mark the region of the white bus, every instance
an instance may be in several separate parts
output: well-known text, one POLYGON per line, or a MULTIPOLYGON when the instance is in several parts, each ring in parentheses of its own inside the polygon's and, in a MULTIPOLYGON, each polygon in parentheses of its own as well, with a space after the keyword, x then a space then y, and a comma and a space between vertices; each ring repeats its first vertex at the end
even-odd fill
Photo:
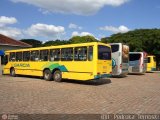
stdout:
POLYGON ((128 74, 129 60, 129 46, 125 45, 121 43, 111 43, 110 46, 111 44, 112 52, 112 76, 115 77, 113 76, 117 77, 115 76, 119 77, 123 77, 127 75, 128 74))
POLYGON ((130 52, 129 55, 129 73, 142 74, 144 74, 147 70, 147 54, 144 52, 130 52))

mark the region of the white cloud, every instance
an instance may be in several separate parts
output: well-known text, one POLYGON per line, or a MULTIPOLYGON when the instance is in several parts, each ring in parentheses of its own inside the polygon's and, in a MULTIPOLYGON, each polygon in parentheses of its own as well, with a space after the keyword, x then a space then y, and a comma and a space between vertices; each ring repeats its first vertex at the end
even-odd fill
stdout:
POLYGON ((21 30, 17 28, 13 27, 9 27, 8 25, 17 23, 17 19, 13 17, 0 16, 0 34, 2 34, 13 38, 17 38, 21 36, 22 34, 21 30))
POLYGON ((22 35, 22 33, 20 29, 11 27, 5 27, 7 26, 3 27, 0 27, 0 34, 1 34, 14 38, 20 38, 22 35))
POLYGON ((118 27, 108 26, 98 28, 101 30, 108 31, 115 33, 125 33, 129 31, 130 29, 127 27, 123 25, 122 25, 118 27))
POLYGON ((49 39, 47 38, 56 39, 60 39, 61 36, 65 34, 65 28, 62 26, 58 26, 50 25, 39 23, 31 25, 28 29, 24 29, 24 30, 13 27, 9 27, 8 25, 10 24, 14 24, 17 23, 17 19, 13 17, 0 16, 0 34, 1 34, 11 37, 19 39, 19 38, 26 37, 26 36, 29 37, 42 37, 42 39, 49 39))
POLYGON ((26 34, 33 37, 42 37, 55 39, 58 38, 65 33, 65 28, 61 26, 47 25, 48 24, 36 23, 38 24, 34 24, 29 27, 25 32, 25 34, 26 34))
POLYGON ((94 14, 100 10, 102 8, 107 5, 112 6, 119 6, 129 1, 130 0, 12 0, 10 1, 17 2, 21 2, 33 5, 46 10, 52 12, 65 13, 81 15, 90 15, 94 14))
POLYGON ((47 15, 51 13, 47 10, 41 8, 37 11, 40 11, 42 14, 47 15))
POLYGON ((80 33, 76 31, 75 30, 72 34, 72 38, 74 36, 88 36, 86 35, 94 36, 94 35, 88 32, 82 32, 80 33))
POLYGON ((68 27, 71 29, 77 29, 81 30, 82 28, 82 27, 72 23, 70 23, 68 27))
POLYGON ((10 24, 14 24, 17 23, 17 19, 13 17, 0 16, 0 27, 5 26, 10 24))

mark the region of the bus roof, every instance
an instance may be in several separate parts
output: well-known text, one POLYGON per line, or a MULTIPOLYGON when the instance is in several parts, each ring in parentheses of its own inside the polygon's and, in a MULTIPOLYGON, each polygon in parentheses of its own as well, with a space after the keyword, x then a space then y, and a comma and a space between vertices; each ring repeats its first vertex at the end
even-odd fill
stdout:
POLYGON ((147 57, 155 57, 155 55, 147 55, 147 57))
POLYGON ((124 43, 108 43, 111 45, 119 45, 124 43))
POLYGON ((141 54, 142 55, 146 58, 147 57, 147 53, 145 52, 129 52, 129 54, 141 54))
POLYGON ((99 42, 90 42, 88 43, 84 43, 70 44, 64 45, 50 46, 43 47, 29 48, 23 49, 11 50, 5 51, 6 53, 9 52, 15 52, 22 51, 35 50, 43 50, 48 49, 61 48, 77 47, 84 46, 97 45, 97 44, 100 45, 104 45, 110 47, 110 45, 108 44, 103 43, 99 42))
POLYGON ((143 54, 145 52, 129 52, 129 54, 143 54))
POLYGON ((130 46, 128 44, 122 43, 108 43, 111 45, 123 45, 130 46))

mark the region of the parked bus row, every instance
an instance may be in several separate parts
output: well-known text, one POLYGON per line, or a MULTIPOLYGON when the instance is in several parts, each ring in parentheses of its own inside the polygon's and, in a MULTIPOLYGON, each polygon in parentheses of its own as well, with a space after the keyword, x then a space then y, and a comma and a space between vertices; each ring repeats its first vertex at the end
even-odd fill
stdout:
POLYGON ((147 54, 142 52, 129 52, 129 46, 119 43, 106 44, 98 42, 92 42, 90 43, 73 44, 65 45, 45 47, 33 48, 6 51, 5 55, 6 63, 3 70, 3 74, 9 74, 12 76, 21 75, 38 76, 42 77, 46 80, 53 80, 59 82, 63 79, 84 80, 88 80, 97 79, 101 78, 114 76, 123 77, 130 73, 145 73, 146 71, 150 71, 155 70, 156 65, 154 56, 148 56, 147 60, 147 54))
POLYGON ((110 43, 112 50, 112 61, 113 59, 112 66, 112 75, 114 76, 123 77, 127 75, 128 74, 144 74, 146 72, 152 72, 156 70, 156 60, 155 56, 151 55, 147 56, 147 53, 145 52, 129 52, 129 46, 125 45, 121 43, 112 43, 111 45, 110 43))

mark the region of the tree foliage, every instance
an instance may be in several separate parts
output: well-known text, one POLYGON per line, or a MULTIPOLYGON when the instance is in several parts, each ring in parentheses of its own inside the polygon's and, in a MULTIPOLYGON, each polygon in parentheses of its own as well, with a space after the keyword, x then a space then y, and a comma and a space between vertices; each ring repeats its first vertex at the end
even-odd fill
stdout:
POLYGON ((42 46, 42 41, 37 40, 33 39, 21 39, 20 41, 24 42, 28 44, 32 45, 32 47, 38 47, 42 46))
POLYGON ((101 39, 102 42, 107 43, 125 43, 129 45, 130 47, 130 51, 144 51, 150 54, 160 54, 160 29, 139 29, 137 30, 131 31, 123 34, 121 33, 115 34, 110 37, 101 39))
POLYGON ((58 45, 73 44, 82 43, 93 42, 97 42, 97 40, 92 36, 75 36, 70 39, 68 40, 57 40, 53 41, 53 40, 45 42, 43 45, 44 46, 53 46, 51 45, 55 46, 58 45))
POLYGON ((91 42, 95 42, 99 41, 92 36, 75 36, 73 37, 69 40, 71 44, 72 42, 74 44, 79 43, 84 43, 91 42))
POLYGON ((61 45, 70 44, 70 41, 64 40, 54 40, 56 41, 50 40, 52 41, 48 41, 43 44, 43 46, 52 46, 61 45))
MULTIPOLYGON (((101 42, 108 43, 124 43, 129 45, 130 47, 130 51, 144 51, 150 54, 156 55, 158 61, 160 61, 160 29, 137 29, 137 30, 126 32, 128 33, 123 33, 113 34, 112 36, 104 38, 101 39, 101 42)), ((22 39, 21 41, 29 44, 33 46, 34 47, 46 46, 50 46, 55 45, 53 46, 60 45, 69 44, 84 43, 91 42, 95 42, 99 41, 92 36, 75 36, 68 40, 62 40, 48 41, 42 44, 42 42, 38 40, 30 39, 22 39)))
MULTIPOLYGON (((103 38, 102 37, 101 42, 108 43, 124 43, 129 45, 130 47, 130 51, 144 51, 150 54, 160 54, 160 29, 137 29, 139 30, 130 31, 126 33, 121 33, 115 34, 110 37, 103 38)), ((71 44, 82 43, 91 42, 95 42, 99 41, 92 36, 75 36, 68 40, 62 40, 48 41, 42 44, 42 42, 38 40, 30 39, 23 39, 20 41, 25 42, 33 46, 33 47, 46 46, 58 45, 71 44)))

